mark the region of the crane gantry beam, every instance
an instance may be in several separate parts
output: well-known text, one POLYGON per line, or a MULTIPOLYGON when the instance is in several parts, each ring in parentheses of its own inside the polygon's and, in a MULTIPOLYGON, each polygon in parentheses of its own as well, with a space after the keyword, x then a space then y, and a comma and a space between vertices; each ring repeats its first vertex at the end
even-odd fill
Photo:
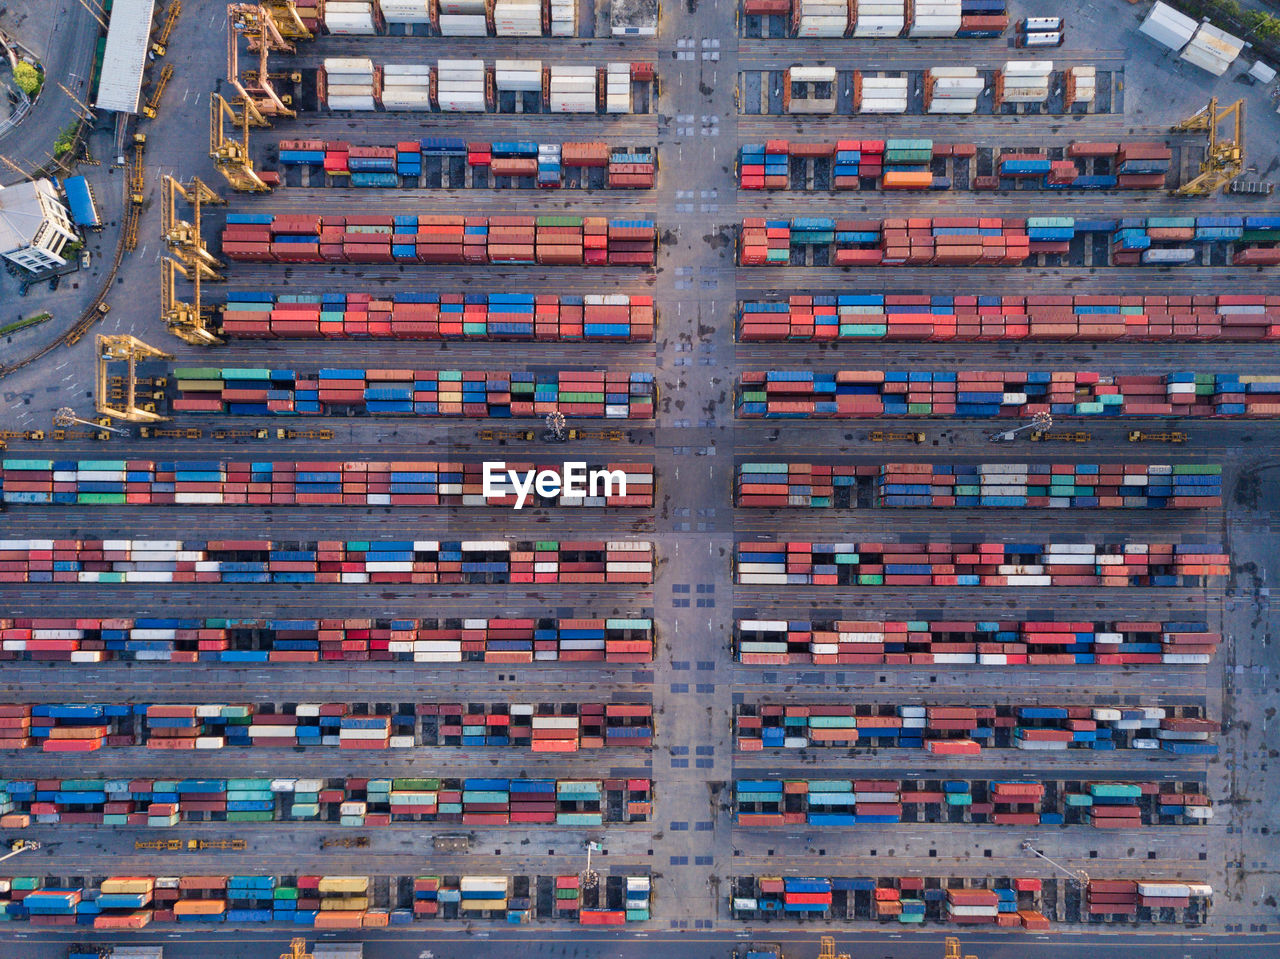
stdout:
POLYGON ((176 256, 191 269, 212 280, 223 279, 214 268, 223 264, 209 252, 204 242, 201 231, 201 207, 208 204, 221 204, 225 202, 209 187, 197 178, 193 178, 191 184, 185 187, 167 173, 162 180, 163 193, 162 212, 162 236, 176 256), (177 218, 176 202, 179 195, 192 206, 194 223, 177 218))
POLYGON ((137 378, 136 365, 138 360, 155 359, 173 360, 173 356, 147 344, 138 338, 126 334, 112 335, 96 334, 96 348, 95 407, 99 414, 132 422, 154 422, 169 419, 159 414, 143 409, 137 404, 137 378), (124 382, 125 388, 121 399, 114 401, 108 390, 109 364, 115 362, 127 362, 127 377, 124 382))
POLYGON ((185 341, 194 345, 213 346, 224 342, 209 328, 207 311, 202 302, 201 271, 197 269, 190 269, 172 258, 166 257, 161 260, 161 317, 169 331, 185 341), (191 303, 178 300, 175 290, 176 278, 178 274, 189 280, 193 289, 191 303))
POLYGON ((296 45, 282 34, 270 12, 262 3, 232 3, 227 6, 228 24, 227 79, 241 99, 251 104, 259 119, 267 117, 294 117, 295 113, 273 87, 268 69, 268 59, 271 52, 294 53, 296 45), (258 68, 256 73, 241 75, 239 61, 239 43, 241 36, 246 40, 248 51, 258 55, 258 68))
POLYGON ((213 93, 210 98, 210 139, 209 155, 232 189, 244 192, 269 192, 271 188, 255 171, 253 163, 249 156, 248 136, 255 114, 264 126, 269 125, 250 101, 238 101, 239 113, 221 94, 213 93), (228 120, 239 129, 240 139, 234 139, 226 136, 225 122, 228 120))
POLYGON ((1173 132, 1205 131, 1207 138, 1206 152, 1196 177, 1172 192, 1176 196, 1209 196, 1220 188, 1225 189, 1243 171, 1245 158, 1244 141, 1244 101, 1241 99, 1219 111, 1217 97, 1212 97, 1206 107, 1172 127, 1173 132), (1218 130, 1220 123, 1229 119, 1234 121, 1232 139, 1220 138, 1218 130))

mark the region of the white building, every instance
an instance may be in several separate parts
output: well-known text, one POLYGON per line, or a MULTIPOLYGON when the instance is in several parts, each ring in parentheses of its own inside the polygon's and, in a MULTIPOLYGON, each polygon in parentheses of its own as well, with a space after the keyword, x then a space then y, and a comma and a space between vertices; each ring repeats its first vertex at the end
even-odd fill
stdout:
POLYGON ((79 240, 67 211, 49 179, 43 178, 0 188, 0 256, 32 272, 63 265, 68 261, 61 255, 67 244, 79 240))

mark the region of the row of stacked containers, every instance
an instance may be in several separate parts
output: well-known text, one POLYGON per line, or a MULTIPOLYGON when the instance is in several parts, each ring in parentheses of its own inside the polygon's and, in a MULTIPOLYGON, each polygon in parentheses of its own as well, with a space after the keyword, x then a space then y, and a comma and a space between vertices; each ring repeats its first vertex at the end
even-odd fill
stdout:
POLYGON ((865 39, 903 37, 918 38, 997 38, 1007 29, 1009 22, 1005 0, 743 0, 742 11, 746 17, 786 17, 789 27, 788 36, 811 39, 846 37, 865 39))
MULTIPOLYGON (((137 930, 151 923, 279 923, 321 929, 379 928, 433 918, 527 922, 539 916, 602 926, 649 920, 653 887, 649 876, 635 872, 581 885, 578 876, 115 876, 96 880, 0 879, 0 917, 43 925, 137 930)), ((461 778, 437 770, 412 778, 7 779, 0 783, 0 818, 6 826, 96 824, 166 828, 189 822, 318 822, 365 828, 415 823, 584 829, 650 820, 654 787, 650 779, 461 778)), ((396 710, 317 702, 265 708, 261 703, 0 705, 0 739, 9 747, 73 753, 128 746, 151 749, 501 747, 544 753, 650 746, 653 707, 642 703, 521 704, 417 703, 396 710)), ((77 662, 196 662, 647 663, 653 658, 653 624, 649 618, 285 619, 120 617, 24 618, 0 620, 1 658, 77 662)), ((354 541, 9 539, 0 543, 0 572, 13 581, 168 583, 650 583, 654 572, 651 543, 631 540, 354 541)), ((7 461, 0 479, 7 504, 514 506, 510 483, 488 497, 480 463, 455 461, 55 460, 7 461)), ((653 376, 645 373, 430 370, 227 370, 177 369, 178 411, 240 414, 361 412, 473 417, 540 416, 553 409, 578 417, 652 418, 653 376)), ((223 239, 227 258, 259 262, 456 263, 653 266, 657 234, 653 221, 570 216, 508 217, 230 215, 223 239)), ((230 296, 222 332, 241 337, 650 341, 655 319, 651 296, 495 295, 230 296)), ((300 13, 337 33, 381 32, 385 22, 428 23, 446 35, 473 35, 477 15, 496 36, 573 35, 573 3, 457 0, 304 3, 300 13)), ((588 144, 498 144, 466 143, 467 162, 499 177, 534 177, 539 186, 560 186, 564 169, 602 167, 613 188, 651 188, 655 156, 588 144)), ((632 81, 653 80, 649 64, 621 64, 582 76, 555 66, 545 72, 551 110, 580 110, 577 85, 590 85, 592 106, 613 114, 630 111, 632 81), (573 88, 557 89, 559 70, 573 88)), ((281 156, 337 174, 416 176, 436 150, 325 145, 322 156, 281 156)), ((653 464, 600 465, 625 477, 629 493, 603 492, 561 505, 653 507, 653 464)), ((440 100, 440 74, 430 77, 430 100, 441 109, 466 107, 440 100)), ((369 86, 376 100, 387 77, 378 69, 369 86)), ((306 153, 315 145, 302 140, 281 150, 306 153)), ((508 469, 538 469, 542 464, 510 462, 508 469)))
POLYGON ((1216 755, 1219 724, 1204 717, 1199 707, 1004 706, 829 704, 767 704, 745 703, 738 705, 734 719, 735 744, 740 751, 761 751, 765 749, 848 748, 853 747, 922 749, 938 755, 980 755, 983 749, 1019 749, 1053 753, 1073 750, 1114 751, 1120 749, 1158 750, 1185 755, 1216 755))
MULTIPOLYGON (((402 461, 398 462, 323 461, 259 461, 45 460, 0 459, 0 501, 6 504, 125 505, 165 505, 488 506, 510 508, 517 506, 653 507, 653 465, 649 463, 586 464, 583 496, 540 495, 535 486, 528 491, 528 502, 524 502, 507 473, 486 482, 483 462, 402 461)), ((559 477, 563 486, 566 465, 503 461, 503 468, 523 474, 534 471, 559 477)))
POLYGON ((548 342, 639 342, 652 340, 657 316, 651 294, 586 294, 478 293, 456 294, 398 292, 377 296, 367 293, 282 293, 263 291, 230 291, 221 312, 219 332, 229 338, 264 339, 529 340, 548 342))
POLYGON ((288 369, 211 367, 178 367, 173 370, 177 393, 170 403, 172 411, 188 413, 227 413, 232 415, 362 413, 373 415, 486 418, 543 417, 554 411, 579 418, 652 419, 656 393, 653 373, 592 370, 561 370, 552 372, 325 368, 307 374, 288 369))
POLYGON ((349 703, 303 703, 274 707, 268 704, 133 704, 49 703, 0 705, 0 749, 40 748, 43 752, 91 752, 106 747, 144 746, 149 749, 196 750, 308 746, 347 749, 395 749, 419 746, 483 746, 524 748, 536 752, 577 752, 582 749, 649 746, 652 739, 652 708, 650 704, 606 703, 563 704, 559 710, 547 704, 496 704, 491 710, 477 711, 458 703, 403 704, 366 711, 349 703))
MULTIPOLYGON (((739 237, 739 266, 1015 266, 1039 263, 1045 254, 1083 265, 1280 264, 1280 220, 1242 216, 1087 218, 919 217, 861 219, 809 216, 789 219, 746 218, 739 237)), ((1263 296, 990 296, 842 292, 783 295, 738 304, 738 342, 1093 340, 1106 341, 1255 341, 1270 338, 1280 302, 1263 296)), ((1029 417, 1042 412, 1058 416, 1273 416, 1271 376, 1177 372, 1135 377, 1087 372, 774 371, 740 374, 737 417, 805 418, 870 416, 1029 417)), ((1061 666, 1204 665, 1222 640, 1205 618, 1080 622, 1047 610, 1013 621, 845 620, 840 609, 803 621, 766 618, 736 621, 735 656, 743 665, 910 666, 1061 666)), ((1021 454, 1004 462, 847 464, 781 460, 738 462, 734 489, 737 508, 1069 508, 1214 509, 1222 507, 1222 468, 1213 464, 1053 463, 1021 454)), ((979 756, 984 748, 1039 751, 1142 749, 1189 757, 1213 756, 1219 725, 1194 707, 860 705, 800 703, 735 705, 734 732, 738 750, 911 748, 948 756, 979 756)), ((1089 824, 1097 828, 1203 825, 1214 812, 1201 782, 1099 782, 1068 776, 967 780, 739 779, 735 784, 735 822, 741 829, 911 822, 993 823, 1017 826, 1089 824)), ((740 586, 1136 585, 1201 586, 1230 573, 1224 547, 1210 542, 1088 544, 816 543, 793 540, 737 543, 735 579, 740 586)), ((740 146, 738 176, 741 190, 945 190, 967 172, 969 189, 1152 190, 1165 189, 1174 158, 1168 144, 1071 142, 1060 148, 994 149, 913 139, 795 143, 782 139, 740 146)), ((736 878, 729 899, 737 919, 857 918, 913 924, 928 921, 1049 929, 1044 911, 1072 919, 1203 923, 1212 891, 1204 883, 1110 880, 1089 882, 1080 905, 1041 901, 1042 880, 965 881, 820 878, 790 875, 736 878)), ((744 0, 744 14, 788 18, 790 36, 954 36, 977 4, 824 0, 744 0)), ((1046 102, 1053 91, 1053 64, 1011 63, 993 77, 968 68, 926 71, 925 112, 975 113, 994 80, 996 104, 1046 102)), ((839 86, 855 86, 854 111, 907 113, 909 78, 849 75, 800 67, 787 72, 786 112, 834 112, 839 86)), ((1062 111, 1091 107, 1100 75, 1090 67, 1064 74, 1062 111)), ((779 37, 777 23, 746 26, 779 37)))
POLYGON ((1280 216, 1163 216, 1090 219, 1070 216, 1012 217, 911 217, 852 219, 813 216, 790 219, 744 218, 739 238, 738 261, 741 266, 783 266, 803 264, 806 254, 824 257, 829 266, 1025 266, 1037 254, 1069 255, 1097 233, 1109 239, 1106 260, 1093 262, 1093 266, 1181 265, 1199 263, 1215 254, 1234 265, 1261 266, 1280 264, 1280 216))
POLYGON ((981 780, 955 779, 932 782, 921 788, 917 779, 849 780, 739 779, 735 784, 735 822, 740 826, 759 827, 802 825, 823 826, 912 823, 968 823, 1019 826, 1088 824, 1098 828, 1204 825, 1213 815, 1212 803, 1199 787, 1189 791, 1176 781, 1114 782, 1083 782, 1067 780, 981 780))
POLYGON ((1067 417, 1226 417, 1259 418, 1280 415, 1280 375, 1181 371, 1158 374, 1107 374, 1091 371, 963 371, 959 372, 850 370, 816 373, 809 370, 744 371, 740 376, 736 413, 741 418, 842 418, 904 416, 1028 419, 1038 413, 1067 417))
POLYGON ((229 214, 221 236, 221 251, 228 259, 240 262, 322 263, 524 264, 598 266, 653 266, 658 235, 653 220, 551 214, 494 216, 428 215, 235 214, 229 214))
POLYGON ((1223 581, 1231 572, 1229 558, 1219 543, 1119 542, 1104 543, 896 542, 819 542, 792 540, 766 541, 738 541, 735 553, 735 578, 740 585, 772 586, 1041 587, 1198 587, 1223 581))
POLYGON ((109 876, 95 882, 77 878, 52 881, 26 875, 0 881, 0 918, 40 926, 70 926, 103 929, 140 929, 154 923, 280 923, 320 929, 358 929, 410 924, 420 919, 496 919, 515 923, 530 922, 534 917, 574 919, 585 925, 611 925, 648 919, 653 883, 648 875, 610 876, 572 901, 574 908, 562 906, 558 891, 577 876, 493 876, 225 875, 109 876))
POLYGON ((889 507, 1098 508, 1204 509, 1221 507, 1221 465, 1191 464, 980 463, 974 464, 905 463, 855 465, 790 462, 744 462, 737 469, 736 502, 739 507, 769 508, 792 507, 823 508, 889 507))
MULTIPOLYGON (((1009 620, 1005 621, 879 620, 786 620, 740 619, 735 626, 735 643, 739 661, 752 665, 820 664, 835 665, 981 665, 986 666, 1043 665, 1204 665, 1209 663, 1222 639, 1204 620, 1134 621, 1009 620)), ((908 580, 914 585, 927 577, 893 573, 863 575, 867 585, 908 580)), ((893 569, 923 569, 925 564, 901 563, 893 569)), ((925 558, 919 553, 903 553, 895 558, 905 560, 925 558)), ((772 575, 740 570, 739 578, 772 575)), ((751 559, 767 554, 744 552, 751 559)), ((894 722, 877 722, 880 726, 894 727, 894 722)))
POLYGON ((281 140, 277 146, 280 166, 317 168, 339 185, 358 187, 386 187, 417 186, 425 162, 461 160, 473 171, 486 170, 496 186, 521 186, 527 179, 543 189, 563 187, 569 170, 581 177, 592 168, 604 171, 599 185, 612 189, 652 189, 657 165, 655 148, 612 147, 602 142, 468 141, 451 137, 432 137, 417 141, 400 141, 393 147, 360 146, 344 141, 302 140, 281 140))
POLYGON ((1280 297, 1245 293, 1145 295, 1088 294, 1064 295, 924 294, 854 292, 835 294, 794 294, 783 300, 741 301, 738 312, 738 338, 745 342, 785 340, 812 341, 849 340, 993 342, 1007 340, 1245 341, 1280 339, 1280 297))
MULTIPOLYGON (((835 918, 916 924, 928 921, 1046 931, 1051 927, 1045 912, 1043 880, 1032 878, 997 878, 977 881, 928 876, 881 878, 742 876, 731 881, 730 905, 736 919, 785 918, 792 921, 811 917, 821 920, 835 918)), ((1086 884, 1086 905, 1074 919, 1090 920, 1096 917, 1140 918, 1159 923, 1202 923, 1213 889, 1205 883, 1179 881, 1090 879, 1086 884)))
MULTIPOLYGON (((495 60, 490 66, 482 59, 441 59, 434 64, 377 64, 365 57, 326 58, 316 77, 319 102, 331 111, 483 113, 497 111, 502 97, 510 95, 521 108, 531 100, 549 114, 630 114, 638 107, 633 97, 633 84, 651 90, 656 76, 652 62, 611 62, 606 65, 544 63, 540 60, 495 60)), ((641 110, 648 98, 642 96, 641 110)))
MULTIPOLYGON (((1017 116, 1023 105, 1040 113, 1051 109, 1058 114, 1080 116, 1096 109, 1099 69, 1091 64, 1056 68, 1053 60, 1011 60, 998 67, 931 67, 925 70, 868 70, 818 66, 793 65, 783 70, 750 71, 781 95, 781 115, 963 115, 979 113, 992 117, 1017 116), (912 91, 923 93, 917 110, 912 91), (841 102, 840 89, 848 99, 846 108, 841 102)), ((762 111, 776 113, 772 101, 762 111)), ((753 94, 750 113, 757 113, 753 94)))
POLYGON ((561 583, 592 584, 651 584, 653 577, 653 544, 642 540, 524 541, 509 540, 310 541, 276 544, 269 540, 178 541, 17 539, 0 541, 0 583, 36 582, 74 584, 148 584, 154 586, 190 583, 217 584, 468 584, 561 583))
POLYGON ((312 0, 304 5, 315 10, 310 29, 336 35, 381 35, 393 28, 402 28, 406 31, 429 27, 432 33, 442 36, 552 37, 573 37, 576 33, 576 6, 569 0, 326 0, 312 0))
MULTIPOLYGON (((934 172, 933 162, 953 158, 974 162, 978 147, 972 143, 944 144, 928 138, 890 138, 801 143, 780 139, 740 146, 737 171, 741 190, 804 189, 806 164, 812 159, 815 178, 822 175, 831 190, 949 190, 955 185, 950 177, 934 172), (800 174, 798 187, 792 173, 800 174)), ((1040 147, 1030 151, 999 147, 992 151, 996 174, 970 176, 972 190, 1025 189, 1028 182, 1055 189, 1163 189, 1173 152, 1163 143, 1073 142, 1055 152, 1040 147)))
POLYGON ((647 822, 651 812, 652 785, 648 779, 581 780, 430 777, 402 778, 349 778, 323 779, 218 778, 214 779, 72 779, 0 780, 0 818, 8 828, 27 828, 32 825, 94 825, 166 828, 189 822, 264 823, 287 822, 323 822, 356 827, 384 827, 400 823, 437 822, 470 826, 553 825, 572 827, 599 827, 610 823, 647 822))
POLYGON ((354 662, 485 663, 647 663, 653 661, 654 629, 651 618, 466 618, 452 619, 335 618, 321 619, 118 617, 85 616, 76 618, 26 617, 0 619, 0 659, 49 662, 262 663, 354 662))

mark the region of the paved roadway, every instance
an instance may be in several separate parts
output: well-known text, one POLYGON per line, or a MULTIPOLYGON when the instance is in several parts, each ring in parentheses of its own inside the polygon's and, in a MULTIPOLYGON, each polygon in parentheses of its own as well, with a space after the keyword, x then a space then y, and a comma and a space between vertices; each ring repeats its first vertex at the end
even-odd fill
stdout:
MULTIPOLYGON (((803 928, 759 924, 705 931, 691 929, 614 932, 541 926, 535 929, 473 925, 467 930, 362 931, 361 935, 329 934, 323 941, 364 941, 367 956, 383 959, 492 959, 515 950, 531 959, 651 959, 656 953, 676 959, 730 959, 732 952, 753 942, 781 944, 786 954, 801 959, 817 953, 817 937, 833 930, 816 922, 803 928)), ((1271 959, 1280 947, 1280 935, 1216 936, 1175 933, 1090 932, 1068 939, 1046 936, 997 935, 972 931, 961 936, 965 953, 973 952, 985 959, 1072 959, 1086 950, 1098 959, 1271 959)), ((218 959, 271 959, 288 948, 289 931, 239 931, 234 940, 202 931, 189 934, 99 935, 93 941, 132 943, 164 943, 166 959, 211 959, 215 948, 218 959)), ((837 951, 878 959, 937 959, 943 952, 943 934, 936 932, 846 932, 836 929, 837 951)), ((33 930, 7 946, 11 959, 62 959, 67 942, 77 941, 75 935, 33 930)))

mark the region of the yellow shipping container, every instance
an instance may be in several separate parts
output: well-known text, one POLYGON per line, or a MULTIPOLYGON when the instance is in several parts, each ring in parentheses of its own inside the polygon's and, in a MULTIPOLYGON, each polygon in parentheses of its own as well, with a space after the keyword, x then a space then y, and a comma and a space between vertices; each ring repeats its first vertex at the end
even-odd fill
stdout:
POLYGON ((154 877, 116 877, 103 880, 100 886, 100 892, 110 894, 130 894, 151 893, 154 888, 154 877))
POLYGON ((505 910, 507 907, 507 900, 503 899, 463 899, 460 903, 461 911, 478 911, 505 910))
POLYGON ((321 910, 332 911, 339 911, 343 910, 360 911, 367 909, 370 900, 366 897, 339 897, 341 898, 323 899, 319 902, 321 910))
POLYGON ((361 894, 367 892, 369 880, 367 876, 324 876, 319 879, 318 889, 319 893, 336 893, 361 894))

